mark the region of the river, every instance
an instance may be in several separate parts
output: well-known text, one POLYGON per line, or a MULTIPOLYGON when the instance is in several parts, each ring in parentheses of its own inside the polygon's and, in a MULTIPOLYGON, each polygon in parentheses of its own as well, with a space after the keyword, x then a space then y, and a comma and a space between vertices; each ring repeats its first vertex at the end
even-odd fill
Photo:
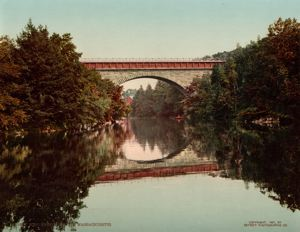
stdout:
POLYGON ((60 133, 55 135, 35 134, 2 140, 0 163, 0 231, 150 231, 296 231, 300 231, 300 177, 299 130, 294 128, 254 130, 237 127, 226 127, 210 124, 200 124, 193 126, 171 119, 145 119, 131 118, 92 132, 79 135, 60 133))

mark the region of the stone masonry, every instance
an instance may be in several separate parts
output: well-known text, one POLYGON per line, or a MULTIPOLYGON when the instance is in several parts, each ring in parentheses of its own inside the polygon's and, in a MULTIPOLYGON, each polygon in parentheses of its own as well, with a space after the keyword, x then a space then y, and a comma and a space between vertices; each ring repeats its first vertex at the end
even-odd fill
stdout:
POLYGON ((109 79, 115 83, 119 85, 131 80, 141 78, 151 78, 161 80, 177 86, 183 88, 188 86, 192 82, 194 78, 201 78, 206 75, 210 75, 212 71, 211 69, 191 70, 168 70, 162 69, 164 70, 160 70, 154 69, 156 70, 99 70, 98 72, 101 74, 102 78, 109 79))

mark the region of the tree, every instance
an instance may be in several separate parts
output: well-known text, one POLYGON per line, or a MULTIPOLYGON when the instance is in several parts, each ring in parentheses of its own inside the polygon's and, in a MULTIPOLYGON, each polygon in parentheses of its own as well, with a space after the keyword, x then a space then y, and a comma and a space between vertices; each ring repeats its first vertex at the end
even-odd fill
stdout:
POLYGON ((188 95, 185 102, 194 101, 198 98, 201 103, 194 103, 194 108, 190 109, 186 111, 188 115, 200 113, 199 117, 210 115, 215 119, 219 119, 224 120, 237 118, 243 121, 251 122, 258 119, 270 117, 275 120, 280 119, 282 122, 291 120, 296 121, 300 114, 300 52, 300 24, 294 19, 290 19, 282 20, 280 17, 275 23, 269 26, 269 34, 264 38, 260 39, 256 42, 252 42, 244 48, 239 46, 233 51, 224 53, 216 54, 216 58, 226 54, 226 61, 223 67, 215 67, 210 77, 211 83, 211 90, 206 92, 208 84, 204 87, 204 83, 194 83, 191 85, 192 95, 188 95), (204 90, 199 89, 199 86, 203 86, 204 90))
POLYGON ((93 71, 87 70, 79 61, 81 54, 76 52, 76 48, 72 41, 72 37, 68 34, 60 35, 56 33, 50 35, 46 27, 41 26, 35 27, 30 20, 25 29, 19 36, 16 41, 16 46, 13 55, 16 64, 21 67, 20 76, 22 80, 22 84, 26 87, 19 96, 23 101, 23 105, 19 107, 30 116, 27 126, 31 128, 36 127, 42 129, 50 127, 68 129, 85 127, 103 123, 106 120, 113 120, 124 115, 127 110, 125 104, 121 99, 121 87, 115 85, 110 81, 101 79, 100 75, 93 71))
POLYGON ((28 87, 24 96, 25 103, 24 108, 31 116, 30 124, 34 123, 40 127, 44 127, 50 125, 55 125, 69 127, 79 123, 81 116, 78 111, 82 89, 84 89, 84 81, 82 77, 83 69, 79 61, 80 54, 75 51, 75 46, 71 41, 71 37, 68 33, 61 36, 55 33, 50 36, 46 27, 41 26, 35 27, 30 20, 25 29, 16 40, 18 46, 15 50, 15 55, 17 63, 23 67, 21 75, 25 83, 28 87))
POLYGON ((21 80, 20 75, 20 71, 21 67, 14 62, 13 55, 14 43, 7 37, 1 37, 0 40, 0 86, 1 90, 0 95, 0 130, 4 130, 13 129, 18 127, 22 125, 28 119, 28 115, 26 114, 24 110, 20 109, 20 105, 22 104, 22 100, 17 96, 19 92, 23 90, 24 86, 20 84, 21 80))
POLYGON ((141 85, 140 87, 133 99, 133 103, 132 107, 133 109, 133 113, 132 111, 133 116, 142 117, 150 117, 154 116, 154 112, 153 107, 154 104, 153 99, 153 90, 151 86, 152 85, 148 85, 145 91, 142 87, 141 85))
POLYGON ((184 108, 185 114, 192 124, 202 120, 209 120, 213 118, 213 109, 212 111, 213 104, 212 87, 210 79, 208 77, 204 77, 201 79, 194 79, 190 86, 185 90, 187 90, 187 94, 183 102, 184 104, 184 108))
POLYGON ((243 114, 251 111, 252 117, 260 117, 263 115, 271 115, 272 117, 289 118, 295 119, 299 117, 300 92, 300 73, 299 68, 300 56, 299 52, 300 48, 300 24, 294 19, 290 19, 282 20, 280 17, 275 23, 269 26, 269 32, 267 36, 256 43, 253 43, 245 48, 242 55, 239 55, 236 60, 238 67, 238 74, 243 77, 241 98, 240 100, 243 106, 243 114))
POLYGON ((289 115, 296 119, 300 116, 300 112, 299 108, 300 102, 300 33, 300 23, 295 20, 297 19, 290 19, 282 20, 280 17, 275 23, 269 26, 268 30, 269 32, 266 41, 265 45, 266 49, 266 53, 270 56, 274 56, 276 60, 277 67, 276 72, 277 70, 276 80, 278 84, 280 89, 278 99, 280 104, 279 109, 282 113, 289 115))
POLYGON ((161 117, 159 116, 167 117, 171 117, 183 114, 183 109, 181 101, 183 97, 182 93, 177 89, 169 84, 162 81, 158 81, 154 89, 149 85, 147 86, 146 90, 143 90, 142 87, 139 89, 133 99, 133 108, 132 115, 140 117, 154 117, 152 116, 161 117))
POLYGON ((183 109, 182 105, 183 95, 178 89, 171 85, 162 81, 158 81, 154 89, 155 109, 156 114, 160 116, 168 116, 166 117, 181 115, 183 114, 183 109))

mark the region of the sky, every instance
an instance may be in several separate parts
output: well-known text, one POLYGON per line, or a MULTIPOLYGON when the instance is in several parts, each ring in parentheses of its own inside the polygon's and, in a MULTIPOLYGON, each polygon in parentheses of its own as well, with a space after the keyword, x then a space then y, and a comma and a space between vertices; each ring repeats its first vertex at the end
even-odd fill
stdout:
POLYGON ((35 25, 46 25, 50 32, 65 33, 71 33, 73 41, 83 58, 190 58, 201 57, 224 51, 229 51, 235 48, 237 44, 244 46, 252 40, 256 40, 258 36, 262 37, 266 35, 268 26, 280 17, 284 18, 293 17, 300 20, 300 0, 0 0, 0 34, 16 38, 31 17, 35 25))

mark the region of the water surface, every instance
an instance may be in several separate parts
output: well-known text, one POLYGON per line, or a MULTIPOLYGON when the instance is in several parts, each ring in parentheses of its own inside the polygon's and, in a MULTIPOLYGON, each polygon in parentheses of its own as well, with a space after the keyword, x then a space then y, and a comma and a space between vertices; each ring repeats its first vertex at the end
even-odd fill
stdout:
POLYGON ((128 119, 100 130, 79 135, 58 134, 54 135, 42 135, 30 134, 22 138, 1 140, 0 161, 0 230, 47 231, 63 230, 70 231, 300 231, 300 182, 299 130, 295 128, 280 130, 247 130, 236 127, 226 128, 210 124, 201 124, 191 127, 184 123, 169 119, 128 119))

